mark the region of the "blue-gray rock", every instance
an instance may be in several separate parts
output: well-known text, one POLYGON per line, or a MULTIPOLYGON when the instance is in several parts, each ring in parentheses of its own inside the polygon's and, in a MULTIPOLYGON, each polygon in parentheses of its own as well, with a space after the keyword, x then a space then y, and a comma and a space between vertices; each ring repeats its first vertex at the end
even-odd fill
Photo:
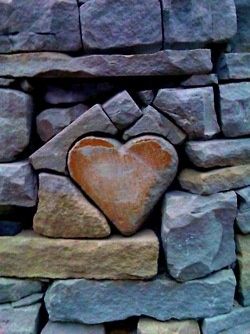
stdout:
POLYGON ((96 52, 94 51, 104 52, 116 50, 121 51, 128 51, 136 53, 155 51, 161 50, 162 44, 161 6, 159 0, 148 0, 145 2, 139 2, 136 0, 122 0, 118 1, 108 0, 91 0, 82 5, 80 8, 82 39, 84 48, 89 52, 96 52))
POLYGON ((0 0, 0 53, 12 53, 22 51, 78 51, 81 47, 81 40, 79 18, 79 12, 76 0, 69 0, 65 1, 57 0, 45 0, 41 2, 34 0, 10 0, 12 1, 0 0))
POLYGON ((22 224, 20 222, 12 221, 0 221, 0 236, 13 236, 21 232, 22 228, 22 224))
POLYGON ((175 88, 165 89, 160 89, 153 103, 155 107, 167 115, 175 121, 177 125, 181 127, 191 139, 207 139, 212 137, 220 131, 217 121, 214 103, 214 95, 212 87, 206 87, 202 88, 176 89, 175 88))
POLYGON ((0 205, 3 206, 15 205, 16 206, 31 207, 35 206, 37 201, 37 184, 36 177, 28 161, 19 161, 21 162, 8 163, 0 164, 0 205))
POLYGON ((239 207, 236 219, 237 225, 242 233, 246 234, 250 233, 250 187, 247 187, 236 191, 238 198, 239 207))
POLYGON ((0 78, 0 87, 8 87, 12 85, 15 81, 14 79, 2 78, 0 78))
POLYGON ((234 222, 237 211, 237 198, 234 192, 221 193, 208 196, 203 196, 177 191, 166 193, 164 200, 162 210, 162 228, 161 233, 163 246, 165 253, 167 268, 172 277, 179 281, 185 281, 205 276, 215 271, 231 265, 236 260, 234 236, 234 222))
POLYGON ((23 152, 28 145, 30 140, 31 128, 33 105, 32 98, 28 95, 24 93, 14 90, 8 89, 0 89, 0 106, 1 104, 0 113, 0 162, 7 162, 15 160, 19 154, 23 152))
POLYGON ((14 308, 18 308, 32 305, 42 301, 44 294, 45 293, 35 293, 23 298, 17 301, 11 303, 11 306, 14 308))
POLYGON ((238 291, 241 304, 245 306, 250 306, 250 235, 237 235, 236 238, 238 255, 237 256, 239 271, 238 291))
POLYGON ((205 168, 218 167, 241 165, 250 163, 250 138, 246 138, 244 139, 235 139, 223 140, 223 139, 207 141, 193 141, 187 142, 186 147, 186 152, 190 161, 195 165, 199 167, 205 168))
POLYGON ((53 322, 49 321, 44 328, 41 333, 42 334, 105 334, 105 330, 103 325, 87 325, 83 324, 58 322, 53 322))
POLYGON ((220 85, 220 115, 222 126, 222 131, 226 137, 236 137, 250 134, 250 82, 242 82, 240 83, 233 83, 224 85, 220 85))
POLYGON ((155 95, 154 91, 152 90, 141 90, 143 91, 139 91, 135 94, 137 95, 139 100, 141 101, 144 106, 148 106, 149 105, 153 102, 155 95))
POLYGON ((226 53, 221 56, 218 62, 217 68, 217 72, 219 77, 219 80, 240 80, 249 79, 250 77, 250 53, 226 53))
POLYGON ((218 83, 218 78, 216 74, 206 74, 202 75, 193 75, 189 78, 182 82, 181 81, 181 86, 184 87, 199 87, 217 85, 218 83))
POLYGON ((79 280, 67 280, 54 282, 47 292, 45 298, 46 307, 51 321, 76 321, 88 324, 94 324, 125 319, 131 316, 139 316, 144 315, 164 321, 172 318, 181 319, 189 318, 210 317, 228 312, 232 309, 234 293, 236 284, 234 275, 231 270, 224 270, 208 277, 204 279, 196 280, 183 283, 178 283, 164 276, 157 277, 156 279, 149 281, 113 281, 109 280, 99 281, 87 280, 83 279, 79 280))

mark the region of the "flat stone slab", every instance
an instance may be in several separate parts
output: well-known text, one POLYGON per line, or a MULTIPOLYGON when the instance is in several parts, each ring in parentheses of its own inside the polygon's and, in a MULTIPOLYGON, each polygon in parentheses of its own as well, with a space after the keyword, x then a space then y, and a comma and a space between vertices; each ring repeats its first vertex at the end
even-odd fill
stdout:
POLYGON ((102 240, 82 240, 60 239, 53 239, 40 236, 31 231, 25 231, 14 237, 2 237, 0 245, 0 257, 1 261, 0 272, 1 276, 11 277, 15 276, 32 278, 36 277, 45 278, 78 278, 101 279, 144 279, 154 277, 157 273, 157 269, 159 246, 158 240, 155 234, 151 231, 147 230, 139 233, 132 237, 126 238, 119 236, 112 236, 111 238, 102 240), (22 252, 19 251, 21 246, 22 252))
POLYGON ((174 334, 200 334, 199 324, 195 320, 173 321, 162 322, 151 319, 146 318, 143 318, 139 319, 137 330, 137 334, 174 334))
POLYGON ((220 80, 240 80, 249 79, 250 77, 250 53, 225 53, 227 54, 223 54, 219 60, 218 65, 217 72, 220 80))
POLYGON ((236 191, 236 192, 238 196, 238 206, 239 206, 237 215, 236 219, 237 225, 241 232, 245 234, 246 234, 250 233, 250 187, 246 187, 244 188, 236 191))
POLYGON ((196 50, 183 50, 179 51, 171 50, 160 51, 152 54, 126 55, 92 55, 74 58, 64 54, 56 53, 30 53, 10 55, 0 55, 0 76, 17 77, 32 77, 61 78, 59 77, 78 78, 107 77, 152 76, 181 75, 210 73, 212 69, 211 54, 210 50, 206 49, 200 49, 196 50))
POLYGON ((241 299, 241 301, 242 305, 246 306, 250 306, 250 235, 243 236, 241 235, 237 235, 236 242, 237 240, 237 248, 238 254, 237 258, 239 266, 239 292, 241 299))
POLYGON ((182 82, 181 81, 181 86, 184 87, 199 87, 217 85, 218 83, 218 78, 216 74, 206 74, 202 75, 193 75, 189 78, 182 82))
POLYGON ((46 307, 51 321, 75 321, 90 324, 94 324, 125 319, 132 316, 148 316, 163 321, 173 318, 178 319, 210 317, 216 315, 228 312, 232 309, 235 286, 236 282, 232 270, 225 270, 203 279, 190 281, 185 283, 179 283, 164 276, 148 281, 114 281, 108 280, 100 282, 91 280, 67 280, 54 282, 47 292, 45 299, 46 307))
POLYGON ((44 328, 41 333, 42 334, 105 334, 105 330, 103 325, 89 325, 73 323, 53 322, 49 321, 44 328))

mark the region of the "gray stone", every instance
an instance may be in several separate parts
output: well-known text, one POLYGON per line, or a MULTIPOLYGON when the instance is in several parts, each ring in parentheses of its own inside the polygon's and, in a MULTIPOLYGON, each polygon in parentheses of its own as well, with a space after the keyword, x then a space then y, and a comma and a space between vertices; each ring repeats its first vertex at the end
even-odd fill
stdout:
POLYGON ((154 91, 150 90, 144 90, 142 91, 138 91, 136 94, 143 104, 143 105, 147 106, 149 105, 153 102, 155 95, 154 91))
POLYGON ((0 87, 8 87, 12 85, 15 81, 14 79, 2 78, 0 78, 0 87))
POLYGON ((181 83, 181 86, 184 87, 199 87, 206 86, 217 85, 218 83, 218 78, 216 74, 206 74, 202 75, 193 75, 189 78, 181 83))
POLYGON ((203 334, 248 334, 250 331, 250 307, 246 307, 244 308, 239 306, 235 306, 231 312, 226 314, 220 315, 213 317, 204 319, 202 324, 202 328, 203 334))
POLYGON ((234 192, 215 194, 207 196, 194 195, 186 192, 174 191, 166 194, 163 205, 162 212, 163 215, 161 235, 166 258, 166 262, 169 273, 178 281, 185 281, 205 276, 210 273, 230 265, 236 260, 234 236, 234 222, 237 210, 237 198, 234 192))
POLYGON ((209 73, 212 69, 211 55, 211 51, 207 49, 200 49, 196 50, 182 50, 178 51, 172 50, 166 50, 157 52, 152 54, 128 55, 113 54, 111 55, 93 55, 78 57, 71 57, 65 54, 44 52, 42 53, 25 53, 10 55, 0 55, 0 76, 17 77, 36 77, 59 78, 63 76, 69 78, 79 78, 128 77, 157 76, 199 74, 209 73))
POLYGON ((242 82, 240 83, 233 83, 225 85, 220 85, 220 112, 222 127, 223 132, 226 137, 236 137, 250 134, 250 82, 242 82))
POLYGON ((237 254, 238 266, 238 276, 239 274, 238 283, 238 293, 240 301, 243 306, 250 306, 250 235, 237 235, 236 238, 237 247, 237 251, 238 255, 237 254))
POLYGON ((22 79, 24 80, 21 80, 20 85, 20 89, 21 87, 22 91, 29 93, 33 93, 34 91, 34 87, 30 81, 26 79, 22 79))
POLYGON ((143 318, 139 319, 137 330, 137 334, 200 334, 200 331, 199 326, 197 321, 193 320, 176 321, 172 320, 173 321, 162 322, 147 318, 143 318))
POLYGON ((127 91, 122 91, 124 92, 119 93, 113 97, 105 103, 102 106, 104 110, 108 116, 117 128, 121 130, 126 128, 136 121, 142 114, 141 110, 139 108, 127 91))
POLYGON ((12 302, 11 305, 14 308, 18 308, 28 306, 35 304, 39 302, 43 299, 44 293, 36 293, 29 296, 23 298, 15 302, 12 302))
POLYGON ((119 2, 111 0, 93 0, 87 2, 80 7, 81 23, 82 38, 84 49, 91 52, 96 51, 104 52, 117 49, 120 51, 128 51, 138 53, 161 50, 162 44, 161 6, 159 0, 147 0, 147 2, 139 2, 136 0, 120 0, 119 2))
POLYGON ((17 301, 23 298, 31 295, 35 293, 41 292, 42 288, 42 286, 41 282, 33 280, 16 279, 0 277, 0 304, 5 303, 7 303, 17 301))
POLYGON ((37 131, 42 141, 46 142, 56 135, 86 111, 88 108, 87 106, 81 104, 68 108, 57 108, 47 109, 43 111, 37 116, 36 121, 37 131))
POLYGON ((37 151, 31 155, 30 160, 32 164, 35 169, 47 169, 63 173, 67 172, 66 171, 66 164, 67 154, 70 148, 75 141, 80 137, 89 133, 98 132, 113 135, 117 133, 117 129, 116 129, 102 109, 100 105, 95 105, 79 117, 66 128, 54 137, 37 151))
POLYGON ((22 51, 78 51, 81 47, 81 43, 79 19, 79 12, 76 0, 69 0, 65 1, 59 0, 52 0, 39 2, 35 0, 9 0, 11 1, 1 0, 0 3, 0 53, 12 53, 22 51))
POLYGON ((204 168, 232 166, 250 163, 250 137, 245 139, 241 139, 223 140, 223 139, 207 141, 193 141, 187 142, 186 147, 186 152, 188 156, 189 160, 197 166, 204 168))
POLYGON ((246 234, 250 233, 250 187, 246 187, 237 191, 236 192, 238 196, 239 207, 236 219, 237 225, 242 233, 246 234))
POLYGON ((42 334, 105 334, 105 330, 103 325, 89 325, 73 323, 53 322, 49 321, 44 328, 41 333, 42 334))
POLYGON ((24 93, 15 90, 7 89, 0 89, 0 158, 0 162, 6 162, 13 161, 19 154, 23 152, 28 145, 30 140, 31 128, 33 105, 32 98, 24 93))
POLYGON ((31 207, 36 205, 37 199, 37 188, 36 177, 32 169, 30 164, 26 161, 19 162, 0 164, 0 205, 6 206, 11 205, 27 207, 31 207))
POLYGON ((155 107, 156 107, 175 121, 177 125, 183 129, 191 139, 207 139, 212 137, 220 131, 217 121, 214 103, 214 95, 212 87, 207 87, 203 88, 177 89, 174 88, 170 89, 160 89, 153 103, 155 107))
POLYGON ((217 68, 217 72, 219 77, 219 80, 240 80, 249 79, 250 77, 250 53, 230 53, 226 54, 223 54, 220 58, 218 62, 217 68))
POLYGON ((196 170, 190 169, 185 169, 180 173, 179 177, 179 181, 182 188, 191 192, 203 195, 207 195, 223 191, 244 187, 250 185, 250 164, 245 165, 241 165, 232 167, 228 167, 219 169, 215 169, 211 171, 201 172, 196 170))
POLYGON ((173 318, 178 319, 210 317, 228 312, 232 309, 234 292, 236 283, 234 275, 231 270, 224 270, 208 277, 204 279, 189 281, 184 283, 179 283, 164 276, 157 277, 156 279, 149 281, 97 281, 81 279, 82 280, 67 280, 54 282, 47 292, 45 298, 46 307, 51 321, 75 321, 88 324, 92 324, 125 319, 131 316, 148 316, 163 321, 173 318))
POLYGON ((186 137, 185 133, 180 129, 173 123, 151 106, 147 106, 143 111, 143 116, 130 128, 125 131, 123 135, 123 139, 126 140, 142 134, 153 134, 160 135, 168 139, 173 145, 177 145, 183 143, 186 137))

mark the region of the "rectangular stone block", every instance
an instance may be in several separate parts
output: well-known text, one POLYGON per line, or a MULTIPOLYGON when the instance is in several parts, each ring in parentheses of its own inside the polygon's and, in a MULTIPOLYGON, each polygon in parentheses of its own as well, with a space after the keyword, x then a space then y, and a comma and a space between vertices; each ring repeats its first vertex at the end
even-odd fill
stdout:
POLYGON ((217 66, 217 71, 219 78, 219 80, 240 80, 249 79, 250 77, 250 53, 229 53, 221 56, 217 66))
POLYGON ((239 291, 241 299, 241 303, 245 306, 250 306, 250 235, 243 236, 241 235, 237 235, 237 242, 238 258, 237 256, 239 267, 239 273, 240 277, 239 282, 239 291))

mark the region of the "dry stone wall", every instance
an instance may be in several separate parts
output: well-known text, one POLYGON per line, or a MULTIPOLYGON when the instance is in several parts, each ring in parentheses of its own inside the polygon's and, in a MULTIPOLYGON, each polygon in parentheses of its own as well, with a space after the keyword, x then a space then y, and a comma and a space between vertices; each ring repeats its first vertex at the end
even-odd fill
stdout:
POLYGON ((250 4, 248 0, 144 0, 43 0, 0 0, 0 334, 237 334, 250 334, 250 34, 250 4))

